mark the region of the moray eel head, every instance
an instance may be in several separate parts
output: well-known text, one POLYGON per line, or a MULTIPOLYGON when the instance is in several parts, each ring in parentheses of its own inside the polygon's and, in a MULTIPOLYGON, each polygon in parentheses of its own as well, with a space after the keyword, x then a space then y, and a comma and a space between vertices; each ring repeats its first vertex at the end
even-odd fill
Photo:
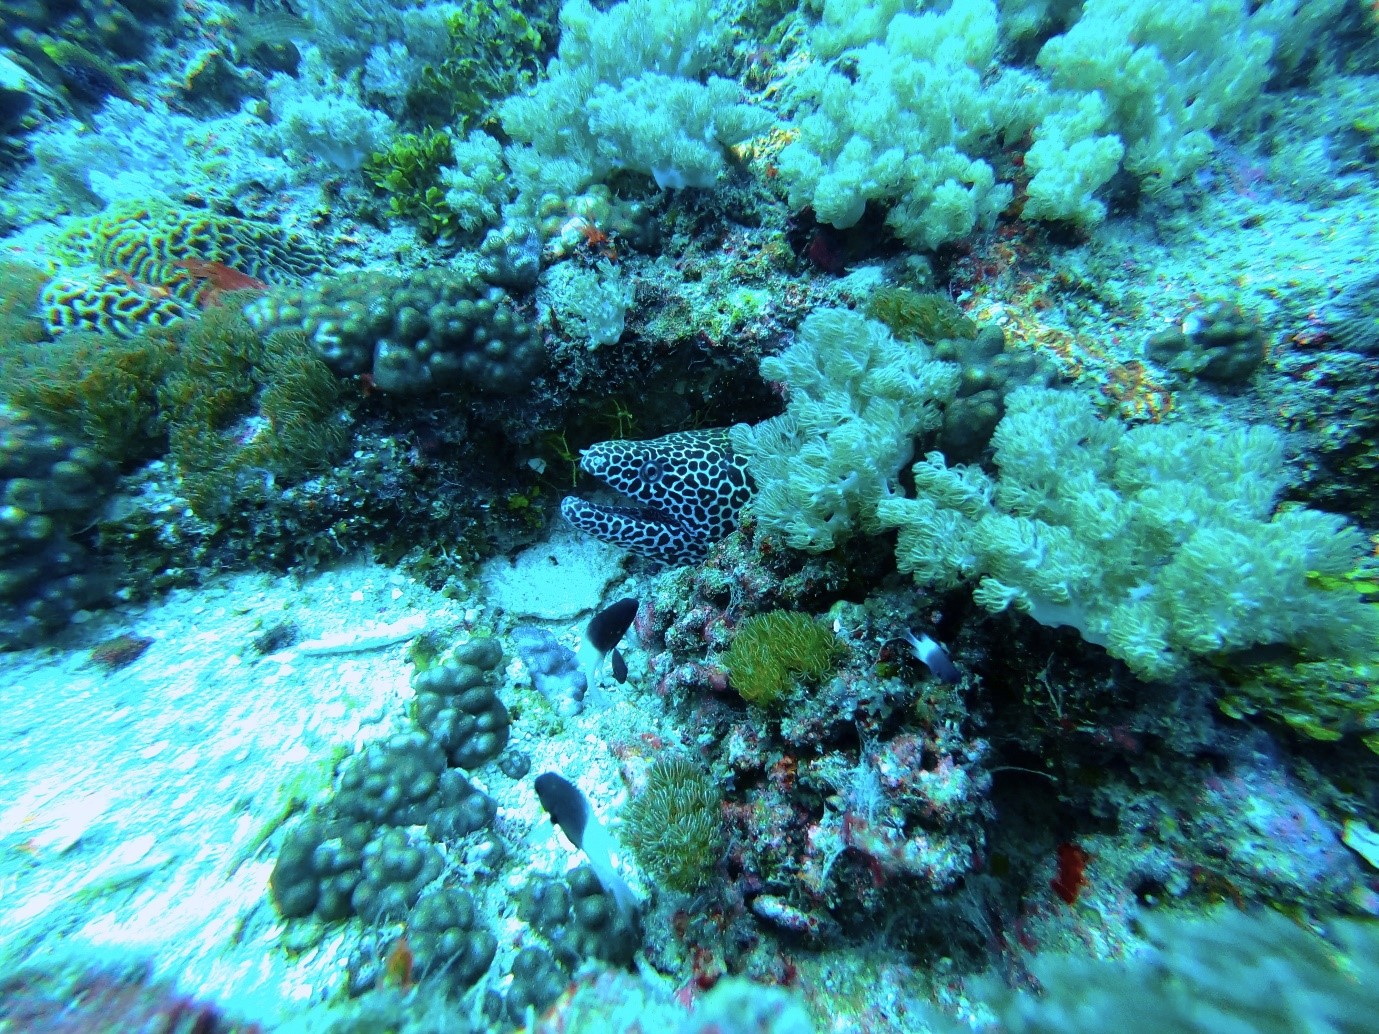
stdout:
POLYGON ((633 505, 604 505, 572 496, 562 500, 561 512, 570 523, 597 538, 640 555, 675 565, 697 562, 705 556, 710 545, 735 529, 738 513, 754 491, 744 458, 732 452, 726 427, 676 433, 645 441, 606 441, 582 450, 580 468, 630 499, 633 505))

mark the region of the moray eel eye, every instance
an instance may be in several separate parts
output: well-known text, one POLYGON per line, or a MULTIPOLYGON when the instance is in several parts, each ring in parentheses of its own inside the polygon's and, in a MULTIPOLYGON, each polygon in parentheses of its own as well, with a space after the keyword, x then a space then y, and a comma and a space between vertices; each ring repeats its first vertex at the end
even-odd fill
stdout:
POLYGON ((664 464, 658 459, 652 458, 644 461, 638 469, 637 476, 644 482, 650 485, 659 482, 665 471, 664 464))

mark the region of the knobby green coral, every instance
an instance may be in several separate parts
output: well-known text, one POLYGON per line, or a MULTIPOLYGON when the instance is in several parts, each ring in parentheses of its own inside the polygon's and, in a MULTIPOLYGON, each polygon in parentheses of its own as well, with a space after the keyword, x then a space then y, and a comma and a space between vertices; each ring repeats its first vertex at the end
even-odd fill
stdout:
POLYGON ((748 703, 769 706, 779 701, 793 685, 796 677, 818 679, 828 674, 841 647, 840 641, 825 624, 805 614, 783 611, 774 611, 749 617, 741 623, 728 650, 721 659, 728 672, 731 685, 748 703))

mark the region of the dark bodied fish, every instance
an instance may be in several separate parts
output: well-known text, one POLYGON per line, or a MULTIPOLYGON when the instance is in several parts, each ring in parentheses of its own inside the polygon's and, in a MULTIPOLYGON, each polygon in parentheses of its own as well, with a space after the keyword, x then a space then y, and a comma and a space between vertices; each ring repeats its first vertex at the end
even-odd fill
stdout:
POLYGON ((638 608, 638 600, 628 597, 617 601, 595 615, 590 621, 577 653, 580 669, 590 690, 595 688, 597 677, 605 660, 616 648, 635 618, 638 608))
POLYGON ((614 900, 618 908, 630 923, 634 922, 638 907, 637 899, 614 865, 613 856, 617 850, 617 843, 598 820, 583 793, 572 783, 557 773, 547 772, 535 778, 535 790, 542 806, 574 848, 582 852, 602 887, 614 900))
POLYGON ((943 647, 926 634, 916 635, 907 629, 902 632, 902 638, 910 645, 913 656, 926 666, 935 677, 946 683, 955 684, 961 681, 961 673, 952 662, 943 647))

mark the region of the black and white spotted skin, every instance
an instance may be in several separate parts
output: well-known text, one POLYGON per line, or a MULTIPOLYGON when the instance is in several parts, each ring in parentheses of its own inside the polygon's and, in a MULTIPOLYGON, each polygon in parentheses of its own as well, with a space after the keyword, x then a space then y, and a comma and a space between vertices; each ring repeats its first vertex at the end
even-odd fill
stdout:
POLYGON ((675 433, 646 441, 611 441, 598 443, 582 451, 580 468, 640 505, 614 506, 594 503, 572 496, 562 500, 562 514, 570 523, 600 539, 641 555, 675 565, 702 560, 710 545, 735 529, 738 513, 754 490, 743 459, 732 452, 726 427, 675 433))

